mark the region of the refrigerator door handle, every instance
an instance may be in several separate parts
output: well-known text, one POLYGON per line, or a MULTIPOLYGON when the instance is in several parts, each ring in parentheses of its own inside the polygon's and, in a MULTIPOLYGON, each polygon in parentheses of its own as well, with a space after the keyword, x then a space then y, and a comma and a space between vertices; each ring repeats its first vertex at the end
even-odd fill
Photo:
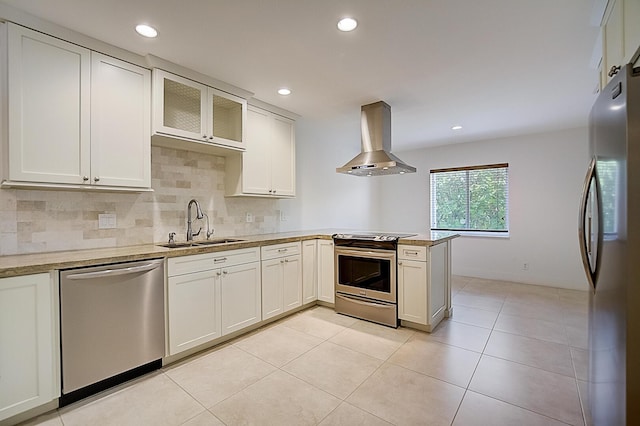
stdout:
MULTIPOLYGON (((600 225, 600 218, 599 187, 597 183, 596 170, 596 157, 594 156, 591 161, 585 178, 579 212, 579 224, 578 231, 581 256, 585 273, 593 291, 595 291, 596 285, 598 259, 600 248, 600 244, 596 244, 596 252, 594 257, 592 254, 592 231, 591 229, 592 221, 590 216, 589 220, 589 229, 585 229, 585 223, 587 219, 587 211, 592 184, 594 184, 595 193, 597 204, 597 218, 596 222, 599 229, 600 225)), ((598 228, 598 235, 600 231, 598 228)))

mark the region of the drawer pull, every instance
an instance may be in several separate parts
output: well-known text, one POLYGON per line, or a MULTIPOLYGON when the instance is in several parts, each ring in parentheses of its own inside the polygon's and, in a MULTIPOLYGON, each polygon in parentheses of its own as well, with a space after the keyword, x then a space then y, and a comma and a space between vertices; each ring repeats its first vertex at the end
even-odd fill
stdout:
POLYGON ((417 256, 418 255, 418 251, 409 251, 405 250, 405 254, 408 255, 413 255, 417 256))
POLYGON ((288 251, 288 249, 286 248, 280 248, 282 249, 278 249, 277 252, 279 252, 279 253, 288 251))
POLYGON ((227 258, 225 257, 221 258, 214 258, 214 263, 226 262, 227 258))

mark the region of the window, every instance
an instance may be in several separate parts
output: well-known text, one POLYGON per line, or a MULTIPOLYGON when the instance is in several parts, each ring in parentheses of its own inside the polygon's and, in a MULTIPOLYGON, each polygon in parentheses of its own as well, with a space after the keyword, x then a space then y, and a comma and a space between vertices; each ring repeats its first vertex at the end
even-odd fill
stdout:
POLYGON ((431 229, 436 230, 445 230, 500 233, 508 233, 508 164, 488 165, 434 170, 430 170, 431 206, 431 229))

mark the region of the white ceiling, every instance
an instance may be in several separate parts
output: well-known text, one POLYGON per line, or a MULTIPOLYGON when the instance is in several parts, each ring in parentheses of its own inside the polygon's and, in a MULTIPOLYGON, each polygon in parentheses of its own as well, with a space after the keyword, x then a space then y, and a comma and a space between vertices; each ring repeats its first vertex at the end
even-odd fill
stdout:
POLYGON ((254 97, 302 115, 304 119, 359 121, 360 105, 382 99, 391 105, 394 151, 398 150, 582 126, 586 124, 598 73, 589 66, 599 29, 589 24, 593 0, 203 0, 2 0, 7 4, 36 16, 142 55, 152 54, 255 93, 254 97), (348 14, 356 18, 360 25, 353 33, 340 33, 336 28, 337 19, 348 14), (143 39, 134 32, 134 25, 144 22, 156 26, 160 35, 154 40, 143 39), (275 90, 285 85, 294 92, 288 97, 279 96, 275 90), (462 124, 464 130, 452 132, 451 125, 462 124))

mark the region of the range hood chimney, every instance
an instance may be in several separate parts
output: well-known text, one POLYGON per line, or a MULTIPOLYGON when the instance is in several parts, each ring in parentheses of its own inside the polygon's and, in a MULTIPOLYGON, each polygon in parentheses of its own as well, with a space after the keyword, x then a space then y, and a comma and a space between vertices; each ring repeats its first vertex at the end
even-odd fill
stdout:
POLYGON ((361 106, 361 153, 342 167, 336 168, 336 172, 360 176, 372 176, 411 173, 416 172, 416 168, 408 165, 391 153, 391 107, 383 101, 361 106))

